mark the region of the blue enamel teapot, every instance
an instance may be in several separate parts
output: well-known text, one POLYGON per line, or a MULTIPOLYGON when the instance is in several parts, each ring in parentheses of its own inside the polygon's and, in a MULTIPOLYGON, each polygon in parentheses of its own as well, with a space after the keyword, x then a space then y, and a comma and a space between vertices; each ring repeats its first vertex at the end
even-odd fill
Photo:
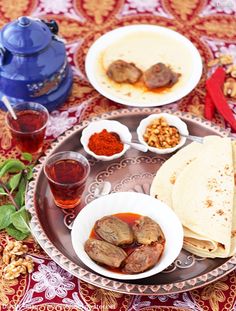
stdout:
POLYGON ((65 46, 62 40, 57 36, 58 30, 58 24, 54 21, 47 22, 29 17, 23 16, 4 26, 0 32, 0 108, 4 108, 1 97, 5 94, 13 105, 25 101, 37 102, 43 105, 50 111, 56 108, 65 101, 70 92, 72 85, 72 71, 67 61, 65 46))

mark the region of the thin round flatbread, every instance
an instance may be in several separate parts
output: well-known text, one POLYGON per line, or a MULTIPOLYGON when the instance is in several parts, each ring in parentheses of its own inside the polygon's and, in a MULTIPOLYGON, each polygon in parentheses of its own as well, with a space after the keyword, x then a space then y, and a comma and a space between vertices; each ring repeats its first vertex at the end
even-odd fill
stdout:
POLYGON ((173 187, 179 175, 187 165, 188 165, 197 158, 201 151, 204 146, 199 143, 195 142, 188 145, 181 149, 165 162, 160 168, 157 172, 153 180, 150 190, 150 195, 157 198, 165 203, 172 208, 172 193, 173 187))
POLYGON ((222 138, 215 136, 211 136, 204 139, 203 149, 197 159, 188 165, 179 175, 174 185, 172 193, 172 208, 179 217, 183 225, 199 237, 199 243, 197 243, 197 239, 193 240, 191 236, 185 236, 185 248, 195 254, 202 256, 214 258, 215 257, 227 257, 230 255, 234 192, 234 182, 233 165, 231 140, 228 138, 222 138), (207 241, 217 244, 217 248, 212 249, 208 247, 207 241), (201 238, 205 238, 205 244, 201 238))
POLYGON ((236 252, 236 141, 233 141, 232 144, 233 161, 234 173, 234 193, 233 210, 232 223, 231 240, 230 256, 234 255, 236 252))

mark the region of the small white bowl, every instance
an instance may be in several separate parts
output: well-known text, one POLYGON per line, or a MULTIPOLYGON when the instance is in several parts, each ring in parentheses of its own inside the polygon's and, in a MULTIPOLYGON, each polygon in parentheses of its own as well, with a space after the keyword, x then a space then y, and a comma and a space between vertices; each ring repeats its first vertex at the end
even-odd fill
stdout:
POLYGON ((108 156, 98 155, 91 151, 88 147, 89 138, 95 133, 98 133, 105 129, 109 132, 113 132, 117 133, 120 137, 122 142, 122 140, 124 140, 128 142, 131 142, 132 136, 128 128, 128 127, 117 121, 109 120, 102 120, 98 121, 95 121, 91 123, 83 130, 81 138, 81 144, 83 145, 84 149, 87 153, 91 155, 95 158, 99 160, 108 161, 121 157, 130 147, 130 146, 124 143, 124 147, 122 151, 111 156, 108 156))
POLYGON ((84 264, 96 272, 107 277, 118 279, 124 279, 128 280, 137 279, 148 277, 158 273, 162 271, 170 265, 178 256, 183 246, 183 229, 180 221, 172 209, 162 202, 146 194, 131 192, 119 192, 103 196, 91 202, 80 211, 75 220, 72 229, 71 235, 73 247, 77 255, 84 264), (144 272, 136 274, 122 274, 111 271, 99 265, 88 256, 84 249, 84 244, 89 237, 92 229, 96 221, 101 218, 108 215, 118 214, 116 213, 133 213, 148 216, 159 224, 164 234, 166 240, 163 253, 158 263, 152 268, 144 272))
POLYGON ((153 121, 162 117, 167 121, 168 125, 171 125, 176 127, 181 134, 187 135, 189 134, 187 126, 185 122, 184 122, 178 117, 174 115, 166 113, 161 113, 157 114, 152 114, 150 115, 146 118, 141 121, 137 129, 137 133, 139 141, 144 145, 148 147, 149 150, 155 153, 160 154, 166 154, 171 153, 175 151, 184 145, 186 141, 186 137, 181 136, 179 144, 172 148, 161 149, 156 147, 152 147, 147 144, 144 140, 143 136, 148 125, 153 121))

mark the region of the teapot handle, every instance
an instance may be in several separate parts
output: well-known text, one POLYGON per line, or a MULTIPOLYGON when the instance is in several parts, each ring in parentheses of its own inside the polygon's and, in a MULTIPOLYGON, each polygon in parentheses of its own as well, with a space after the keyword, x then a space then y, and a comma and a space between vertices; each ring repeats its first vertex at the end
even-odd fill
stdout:
POLYGON ((58 34, 59 28, 57 22, 54 20, 47 21, 43 20, 40 20, 44 23, 45 23, 53 34, 56 35, 58 34))
POLYGON ((1 67, 4 63, 4 60, 6 52, 6 49, 0 45, 0 65, 1 67))

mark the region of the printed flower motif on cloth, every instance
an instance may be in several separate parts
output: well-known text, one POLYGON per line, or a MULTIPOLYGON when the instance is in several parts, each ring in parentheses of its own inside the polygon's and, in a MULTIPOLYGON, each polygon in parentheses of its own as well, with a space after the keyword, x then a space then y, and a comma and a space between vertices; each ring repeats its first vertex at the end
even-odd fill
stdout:
POLYGON ((80 298, 79 297, 78 293, 77 292, 73 292, 72 294, 72 298, 65 298, 64 297, 63 302, 72 306, 80 308, 81 311, 89 311, 91 310, 90 307, 84 306, 84 305, 80 298))
POLYGON ((173 305, 177 307, 187 308, 187 310, 198 311, 202 311, 201 307, 194 301, 191 300, 191 298, 188 293, 183 293, 182 295, 183 301, 178 300, 174 301, 173 305))
POLYGON ((128 311, 128 306, 130 306, 133 298, 133 296, 114 292, 105 290, 86 283, 82 281, 78 280, 78 286, 80 295, 83 300, 90 309, 88 310, 95 311, 105 311, 109 310, 110 311, 115 310, 124 311, 128 311))
POLYGON ((54 262, 50 261, 47 265, 43 264, 40 264, 37 271, 32 274, 32 278, 36 283, 33 288, 34 291, 39 293, 45 291, 45 298, 49 300, 53 299, 57 296, 64 299, 67 295, 67 291, 74 290, 75 284, 70 280, 74 279, 72 275, 61 268, 54 262))
POLYGON ((133 9, 133 11, 141 13, 147 12, 154 13, 159 6, 160 4, 158 0, 148 0, 144 1, 140 0, 128 0, 126 4, 124 6, 124 12, 133 9))
POLYGON ((158 0, 145 0, 147 1, 139 0, 128 0, 124 5, 124 6, 120 14, 122 16, 133 15, 139 13, 151 13, 155 15, 158 15, 171 18, 171 15, 167 14, 167 12, 163 10, 161 6, 160 5, 160 1, 158 0))
POLYGON ((153 296, 149 296, 150 299, 158 298, 161 302, 165 302, 169 300, 167 299, 177 299, 179 296, 179 294, 169 294, 171 295, 167 295, 155 296, 157 297, 153 296))
POLYGON ((216 57, 220 56, 220 54, 223 54, 232 55, 233 59, 234 59, 234 63, 236 63, 236 44, 231 44, 227 47, 228 46, 223 46, 219 48, 219 52, 216 53, 216 57))
POLYGON ((223 282, 227 280, 227 276, 226 278, 222 278, 222 280, 209 285, 204 288, 202 292, 202 299, 204 300, 208 300, 212 309, 216 311, 218 311, 220 310, 219 303, 220 303, 224 302, 226 298, 224 292, 225 290, 226 292, 229 288, 229 286, 223 282))
POLYGON ((17 4, 15 0, 3 0, 1 1, 0 2, 0 11, 2 14, 0 15, 3 15, 3 21, 4 19, 5 23, 11 21, 9 20, 15 19, 22 15, 31 15, 31 14, 36 8, 38 3, 37 0, 25 0, 17 1, 17 4))
POLYGON ((66 13, 68 10, 68 9, 72 7, 72 6, 71 0, 58 0, 54 1, 48 0, 41 0, 39 5, 43 7, 45 12, 47 13, 51 12, 54 14, 62 13, 66 13))
MULTIPOLYGON (((125 0, 55 0, 1 0, 0 5, 0 27, 11 20, 24 15, 30 15, 44 19, 54 19, 59 23, 60 34, 66 41, 68 56, 74 72, 74 84, 71 95, 66 103, 59 109, 51 114, 46 145, 63 132, 78 122, 101 113, 124 107, 104 98, 96 92, 86 79, 84 67, 84 59, 89 48, 96 39, 106 32, 121 26, 133 24, 153 24, 171 28, 188 37, 198 49, 205 63, 220 53, 232 54, 236 59, 236 20, 235 13, 236 4, 234 0, 214 0, 210 1, 194 0, 125 0)), ((28 277, 6 282, 0 282, 0 304, 3 310, 10 311, 16 310, 29 311, 62 311, 101 311, 184 311, 189 310, 200 311, 231 311, 236 310, 236 271, 232 272, 226 277, 202 289, 198 289, 182 294, 146 297, 125 295, 100 289, 78 280, 49 260, 43 251, 31 246, 30 252, 43 258, 44 262, 38 262, 38 270, 28 277)), ((205 66, 202 78, 196 89, 184 98, 170 106, 202 116, 204 99, 204 88, 207 71, 205 66)), ((0 112, 0 141, 1 147, 0 154, 1 158, 20 157, 19 153, 13 145, 9 133, 4 126, 4 120, 5 112, 0 112)), ((220 116, 216 116, 215 123, 226 126, 220 116)), ((232 101, 231 106, 236 113, 236 106, 232 101)), ((6 237, 1 238, 2 245, 6 237)))
POLYGON ((236 13, 236 2, 233 0, 212 0, 205 8, 201 14, 202 16, 207 15, 215 14, 218 13, 222 13, 229 14, 236 13))
POLYGON ((103 21, 105 19, 103 18, 108 16, 110 11, 112 11, 113 7, 115 3, 115 0, 100 0, 99 2, 96 0, 85 0, 83 6, 86 11, 88 15, 94 17, 95 21, 97 24, 101 24, 103 21))
POLYGON ((49 123, 47 127, 46 134, 47 136, 51 136, 55 138, 76 123, 77 119, 74 117, 69 117, 69 113, 66 111, 61 112, 57 111, 54 111, 50 114, 49 123))
POLYGON ((190 294, 192 298, 195 302, 201 306, 204 311, 235 311, 234 306, 236 302, 236 271, 233 272, 226 276, 222 278, 218 281, 208 285, 200 289, 191 291, 190 294))
POLYGON ((10 301, 9 296, 11 296, 15 294, 15 292, 14 285, 15 287, 18 283, 18 280, 10 280, 4 281, 2 277, 2 266, 0 269, 0 280, 1 278, 0 285, 0 306, 5 306, 9 305, 10 301))
POLYGON ((7 150, 11 148, 12 142, 12 141, 9 129, 7 127, 5 121, 6 113, 2 111, 0 111, 0 126, 1 130, 0 133, 1 147, 2 149, 7 150))
POLYGON ((90 297, 91 300, 94 304, 95 305, 101 302, 101 305, 105 308, 103 309, 111 310, 109 309, 114 310, 116 309, 118 304, 116 299, 119 298, 120 298, 124 295, 119 293, 107 291, 101 288, 95 288, 94 286, 90 285, 87 287, 93 290, 94 290, 91 296, 90 297))

